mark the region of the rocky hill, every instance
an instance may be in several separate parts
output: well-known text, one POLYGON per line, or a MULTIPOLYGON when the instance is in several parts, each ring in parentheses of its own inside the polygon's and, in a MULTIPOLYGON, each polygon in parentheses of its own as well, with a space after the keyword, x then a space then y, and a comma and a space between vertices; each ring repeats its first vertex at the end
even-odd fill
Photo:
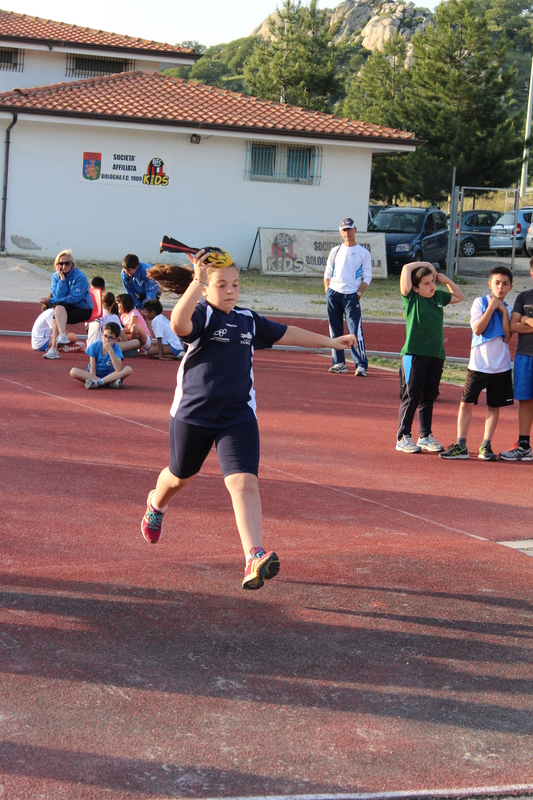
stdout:
MULTIPOLYGON (((340 25, 334 37, 337 42, 360 42, 365 49, 371 51, 383 48, 384 43, 390 40, 394 33, 399 32, 409 43, 415 32, 421 32, 432 24, 433 14, 428 9, 416 7, 413 2, 379 2, 379 0, 343 0, 331 13, 331 25, 340 25)), ((251 32, 251 36, 262 36, 269 39, 269 17, 251 32)), ((277 12, 271 15, 275 20, 277 12)))

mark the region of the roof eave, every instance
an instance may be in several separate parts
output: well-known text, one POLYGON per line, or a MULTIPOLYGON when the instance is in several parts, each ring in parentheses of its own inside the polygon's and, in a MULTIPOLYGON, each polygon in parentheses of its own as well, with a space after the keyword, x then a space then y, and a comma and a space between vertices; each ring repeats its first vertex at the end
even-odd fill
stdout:
POLYGON ((188 58, 192 61, 196 61, 202 58, 202 54, 174 51, 155 50, 150 48, 146 48, 122 46, 117 44, 113 45, 99 44, 49 39, 42 39, 34 37, 24 37, 0 35, 0 42, 9 42, 9 44, 17 43, 29 45, 33 44, 43 46, 49 49, 58 48, 66 50, 69 48, 82 48, 94 51, 117 52, 134 55, 137 54, 154 56, 154 60, 164 60, 175 57, 184 58, 188 58))
POLYGON ((280 135, 290 137, 317 139, 328 141, 343 141, 364 142, 370 144, 383 144, 392 147, 396 145, 404 145, 415 147, 425 144, 425 140, 420 140, 413 137, 408 138, 396 139, 390 137, 350 134, 341 134, 313 131, 231 125, 198 122, 191 120, 178 120, 136 116, 130 117, 113 114, 104 114, 69 111, 58 111, 51 109, 39 109, 1 104, 0 111, 11 113, 92 120, 96 119, 105 121, 125 123, 159 125, 163 127, 180 127, 202 131, 222 131, 243 133, 250 136, 259 135, 280 135))

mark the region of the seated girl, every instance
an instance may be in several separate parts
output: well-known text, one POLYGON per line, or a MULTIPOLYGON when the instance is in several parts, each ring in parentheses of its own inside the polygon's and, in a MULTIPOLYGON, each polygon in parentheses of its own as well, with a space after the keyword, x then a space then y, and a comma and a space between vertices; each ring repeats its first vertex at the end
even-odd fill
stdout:
POLYGON ((148 328, 140 310, 135 308, 133 300, 128 293, 118 294, 116 298, 117 307, 124 333, 129 341, 137 340, 141 343, 138 349, 140 354, 147 353, 151 345, 151 336, 148 328))

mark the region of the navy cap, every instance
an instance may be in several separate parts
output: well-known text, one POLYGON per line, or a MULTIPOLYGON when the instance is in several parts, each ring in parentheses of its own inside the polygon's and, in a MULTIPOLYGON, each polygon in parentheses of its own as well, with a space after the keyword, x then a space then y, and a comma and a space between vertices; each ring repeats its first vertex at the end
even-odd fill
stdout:
POLYGON ((339 224, 339 230, 351 229, 355 228, 355 224, 352 218, 346 218, 342 220, 341 220, 339 224))

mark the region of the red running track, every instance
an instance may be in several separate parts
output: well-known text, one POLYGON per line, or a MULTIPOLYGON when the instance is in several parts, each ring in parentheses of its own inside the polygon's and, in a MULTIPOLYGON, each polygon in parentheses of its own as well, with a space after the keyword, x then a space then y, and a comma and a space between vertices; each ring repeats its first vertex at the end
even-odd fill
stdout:
MULTIPOLYGON (((363 325, 367 350, 386 352, 399 352, 404 342, 405 336, 405 324, 399 323, 365 321, 363 325)), ((0 303, 1 316, 0 329, 30 331, 34 321, 39 312, 39 306, 34 303, 0 303)), ((448 356, 469 358, 471 334, 470 328, 451 326, 446 326, 444 331, 445 347, 448 356)), ((277 316, 271 317, 289 324, 295 324, 328 335, 328 326, 326 320, 285 318, 277 316)), ((83 325, 69 327, 77 333, 84 333, 83 325)), ((512 340, 511 348, 514 355, 514 344, 512 340)))
MULTIPOLYGON (((3 514, 1 636, 2 655, 0 781, 5 797, 81 800, 316 794, 413 791, 533 784, 533 625, 533 559, 496 542, 530 538, 532 464, 444 462, 433 455, 407 456, 394 450, 398 386, 396 374, 371 368, 367 379, 327 374, 324 359, 310 354, 258 352, 255 362, 262 447, 261 486, 267 544, 280 552, 282 573, 257 593, 241 591, 242 556, 228 498, 213 454, 197 479, 169 509, 161 542, 151 547, 141 539, 139 523, 147 493, 167 458, 167 421, 175 380, 176 364, 135 359, 133 375, 122 391, 87 391, 68 377, 68 367, 86 363, 78 353, 48 363, 29 350, 28 340, 2 336, 0 347, 0 470, 3 514)), ((460 388, 444 385, 435 410, 435 434, 447 443, 453 439, 460 388)), ((495 439, 496 449, 510 446, 516 433, 517 409, 505 409, 495 439)), ((482 432, 482 407, 474 415, 471 443, 477 446, 482 432)))

